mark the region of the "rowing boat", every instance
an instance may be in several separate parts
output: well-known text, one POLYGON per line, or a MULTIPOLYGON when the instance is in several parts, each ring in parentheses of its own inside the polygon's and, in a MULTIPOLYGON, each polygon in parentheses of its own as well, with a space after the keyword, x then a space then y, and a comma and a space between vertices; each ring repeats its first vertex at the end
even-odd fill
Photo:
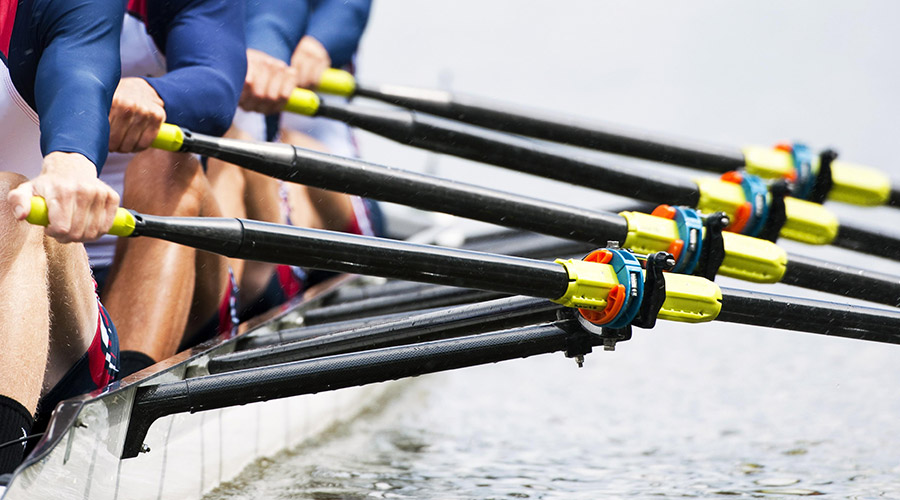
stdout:
POLYGON ((351 286, 359 278, 344 276, 311 289, 283 312, 277 311, 242 325, 237 338, 217 339, 183 352, 112 385, 102 392, 64 401, 57 408, 47 433, 15 474, 2 498, 113 499, 198 498, 218 485, 235 477, 245 466, 261 457, 270 456, 283 449, 296 446, 337 424, 351 419, 386 395, 391 384, 376 384, 194 414, 179 414, 160 419, 152 425, 137 457, 122 459, 126 431, 136 389, 144 385, 178 381, 204 373, 204 364, 210 357, 234 351, 239 340, 296 325, 306 311, 314 309, 341 287, 351 286))
POLYGON ((298 446, 388 398, 402 382, 374 384, 192 414, 187 412, 155 420, 142 441, 139 454, 132 458, 123 458, 135 394, 141 387, 179 381, 207 374, 206 364, 210 358, 234 352, 253 339, 303 324, 306 314, 319 308, 339 292, 356 286, 366 279, 358 276, 341 275, 309 289, 290 303, 241 325, 233 338, 220 337, 178 354, 113 384, 102 391, 64 401, 56 408, 48 430, 13 476, 2 498, 115 499, 199 498, 219 485, 233 478, 250 463, 283 450, 298 446))
MULTIPOLYGON (((612 265, 559 258, 556 262, 393 241, 233 219, 159 217, 133 213, 133 234, 188 242, 201 249, 228 251, 230 256, 274 260, 280 263, 481 290, 506 296, 476 305, 412 314, 393 314, 350 329, 344 325, 308 328, 319 333, 288 345, 257 344, 262 337, 284 341, 282 332, 301 321, 308 326, 329 297, 338 295, 355 279, 348 277, 311 290, 287 310, 242 326, 239 337, 206 343, 129 377, 105 391, 60 403, 46 434, 12 480, 4 498, 195 498, 233 477, 252 460, 296 444, 357 413, 386 394, 389 380, 560 351, 579 362, 598 345, 611 350, 617 342, 631 338, 631 328, 594 328, 582 321, 568 302, 580 307, 605 292, 609 302, 612 265), (217 229, 212 247, 200 233, 200 223, 217 229), (566 265, 580 271, 574 286, 566 265), (591 291, 580 286, 591 278, 591 291)), ((635 314, 631 325, 651 329, 657 320, 697 322, 716 320, 899 344, 900 312, 721 288, 702 277, 661 273, 667 253, 646 256, 646 276, 634 266, 623 270, 630 275, 615 281, 638 287, 627 310, 635 314)), ((408 310, 442 305, 413 300, 408 310)), ((624 251, 614 246, 601 251, 625 259, 624 251)), ((331 313, 332 321, 347 318, 331 313)))

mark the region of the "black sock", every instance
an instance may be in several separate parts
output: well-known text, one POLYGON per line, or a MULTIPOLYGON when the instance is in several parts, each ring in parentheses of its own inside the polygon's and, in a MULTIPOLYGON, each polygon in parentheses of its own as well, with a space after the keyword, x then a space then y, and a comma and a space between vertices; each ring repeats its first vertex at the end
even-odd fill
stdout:
POLYGON ((157 362, 142 352, 125 350, 120 352, 119 357, 119 374, 118 378, 120 379, 137 372, 156 363, 157 362))
MULTIPOLYGON (((8 397, 0 395, 0 445, 26 436, 30 433, 33 423, 33 415, 22 404, 8 397)), ((0 474, 11 473, 22 462, 26 443, 24 441, 0 448, 0 474)))

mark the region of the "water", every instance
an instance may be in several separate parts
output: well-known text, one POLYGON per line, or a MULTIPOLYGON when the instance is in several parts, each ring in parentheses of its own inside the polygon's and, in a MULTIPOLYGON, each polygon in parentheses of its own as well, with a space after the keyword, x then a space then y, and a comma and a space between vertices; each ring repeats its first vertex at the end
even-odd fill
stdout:
MULTIPOLYGON (((384 408, 310 445, 259 464, 209 498, 584 498, 757 497, 900 498, 900 350, 895 346, 722 324, 684 325, 664 322, 651 332, 640 331, 614 353, 591 353, 583 370, 559 354, 424 377, 409 384, 384 408)), ((430 2, 395 0, 377 3, 360 56, 360 78, 367 81, 443 87, 723 144, 768 143, 799 137, 817 147, 837 145, 846 159, 879 166, 900 179, 895 158, 900 111, 898 59, 900 4, 885 2, 593 2, 541 3, 509 1, 430 2)), ((450 158, 434 156, 360 134, 366 159, 410 169, 432 168, 438 175, 593 207, 616 201, 613 197, 450 158)), ((898 264, 845 251, 784 244, 790 250, 900 275, 898 264)), ((844 218, 900 231, 900 216, 887 209, 855 209, 833 206, 844 218)), ((772 292, 824 298, 828 296, 776 285, 772 292)), ((724 286, 752 288, 747 284, 725 279, 724 286)))

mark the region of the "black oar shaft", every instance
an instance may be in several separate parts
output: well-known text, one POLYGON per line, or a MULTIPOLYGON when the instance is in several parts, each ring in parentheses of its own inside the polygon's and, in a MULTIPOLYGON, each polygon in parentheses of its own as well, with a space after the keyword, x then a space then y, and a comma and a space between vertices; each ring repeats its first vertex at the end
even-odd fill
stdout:
MULTIPOLYGON (((338 331, 343 331, 361 328, 396 319, 409 316, 409 311, 384 314, 362 318, 343 320, 336 319, 331 322, 282 330, 277 330, 273 332, 243 336, 237 340, 236 351, 255 349, 279 344, 299 341, 320 336, 338 331)), ((427 310, 421 310, 417 312, 424 312, 427 310)))
POLYGON ((135 234, 159 238, 230 257, 301 266, 333 271, 369 275, 555 299, 564 295, 568 285, 568 274, 561 265, 550 262, 440 247, 326 231, 236 219, 162 217, 139 215, 135 234))
POLYGON ((123 451, 123 458, 137 456, 150 425, 157 419, 170 414, 202 411, 379 382, 548 353, 565 349, 567 333, 555 326, 545 325, 489 334, 355 353, 200 377, 174 383, 142 387, 137 392, 123 451))
MULTIPOLYGON (((688 181, 678 182, 668 179, 661 179, 650 172, 642 172, 633 168, 619 168, 602 165, 594 160, 556 152, 547 146, 523 139, 495 134, 462 124, 455 124, 418 115, 408 111, 388 111, 336 104, 320 106, 320 115, 339 119, 398 141, 431 150, 454 155, 544 177, 650 202, 696 207, 700 198, 700 192, 696 184, 688 181)), ((831 244, 869 254, 884 255, 895 259, 900 258, 900 236, 885 235, 880 232, 841 223, 840 230, 843 234, 838 236, 831 244)))
POLYGON ((604 247, 609 240, 624 241, 627 234, 627 223, 621 216, 546 201, 378 165, 362 161, 289 146, 222 139, 194 134, 185 138, 185 149, 197 153, 219 158, 286 181, 402 204, 425 210, 448 213, 476 220, 592 243, 604 247))
POLYGON ((835 239, 832 243, 833 245, 852 250, 877 255, 892 260, 900 260, 900 234, 893 233, 860 227, 850 226, 842 224, 835 239))
POLYGON ((474 97, 429 91, 417 93, 415 89, 388 86, 378 87, 357 86, 357 95, 377 99, 388 103, 493 129, 654 161, 663 162, 716 172, 727 172, 744 166, 744 158, 740 150, 652 136, 609 125, 583 122, 569 117, 548 115, 539 111, 518 109, 512 106, 483 101, 474 97))
POLYGON ((791 254, 784 275, 780 281, 783 283, 825 292, 893 306, 900 307, 900 277, 862 269, 845 266, 795 254, 791 254))
POLYGON ((275 345, 253 350, 236 352, 212 358, 208 364, 209 373, 219 373, 240 369, 253 368, 344 353, 474 334, 550 322, 557 320, 557 312, 564 307, 542 299, 526 297, 512 297, 411 315, 407 317, 355 329, 336 332, 287 344, 275 345))
MULTIPOLYGON (((442 179, 281 144, 257 143, 212 137, 198 134, 187 134, 184 145, 186 150, 219 158, 280 179, 430 210, 443 212, 482 221, 588 243, 601 247, 611 240, 624 242, 628 232, 627 222, 619 215, 564 205, 442 179)), ((900 260, 900 240, 866 230, 842 226, 835 244, 900 260)), ((853 290, 861 290, 866 299, 894 305, 894 297, 900 296, 900 281, 894 280, 892 293, 874 300, 864 287, 839 288, 838 293, 849 296, 853 290)), ((804 284, 811 288, 830 292, 836 289, 833 282, 805 280, 804 284)), ((855 280, 865 274, 847 267, 846 277, 855 280)), ((647 179, 646 184, 656 180, 647 179)))
POLYGON ((423 288, 405 293, 371 298, 354 302, 331 305, 309 311, 304 318, 306 324, 313 325, 331 321, 335 318, 348 319, 360 318, 374 314, 382 314, 388 312, 410 311, 433 307, 441 307, 468 303, 480 300, 488 300, 501 297, 503 294, 481 290, 475 290, 467 288, 445 287, 440 286, 424 288, 423 284, 423 288))
POLYGON ((845 304, 830 303, 796 297, 789 297, 723 287, 722 311, 716 319, 723 321, 849 338, 896 344, 900 343, 900 311, 870 308, 845 304))
POLYGON ((697 185, 689 180, 654 176, 650 171, 632 167, 626 168, 607 165, 583 156, 577 157, 574 151, 561 154, 544 145, 528 140, 401 110, 387 110, 350 105, 322 103, 319 108, 319 115, 340 120, 352 125, 378 134, 404 144, 559 181, 641 200, 678 205, 696 206, 700 196, 697 185))
MULTIPOLYGON (((203 376, 173 383, 141 387, 137 391, 123 450, 123 458, 137 456, 151 423, 161 417, 177 413, 202 411, 391 380, 564 350, 570 334, 556 325, 543 325, 453 339, 353 353, 203 376)), ((880 310, 734 290, 723 290, 723 309, 719 319, 736 322, 889 343, 900 343, 900 312, 880 310)), ((592 344, 599 345, 600 338, 592 335, 592 344)))
POLYGON ((894 207, 900 207, 900 189, 896 188, 892 188, 889 199, 888 204, 894 207))

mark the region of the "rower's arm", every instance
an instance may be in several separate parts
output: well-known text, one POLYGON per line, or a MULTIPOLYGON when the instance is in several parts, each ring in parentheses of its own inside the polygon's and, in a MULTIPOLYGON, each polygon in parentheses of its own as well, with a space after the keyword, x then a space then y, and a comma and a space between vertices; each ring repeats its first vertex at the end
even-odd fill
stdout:
POLYGON ((339 68, 349 63, 358 46, 369 17, 371 6, 371 0, 315 0, 310 2, 311 8, 309 23, 306 34, 318 40, 328 52, 332 62, 332 67, 339 68))
POLYGON ((257 0, 249 3, 247 7, 247 18, 246 27, 247 47, 264 52, 288 64, 295 48, 306 31, 308 24, 310 6, 307 0, 257 0))
POLYGON ((151 30, 165 29, 165 52, 168 71, 166 75, 146 79, 164 102, 168 121, 200 133, 222 135, 230 126, 244 82, 246 63, 244 31, 244 2, 215 0, 182 0, 151 3, 148 8, 148 24, 151 30), (165 25, 160 28, 158 19, 165 19, 165 25))
MULTIPOLYGON (((42 153, 61 152, 79 153, 89 159, 99 170, 106 160, 109 136, 108 116, 112 98, 120 76, 119 42, 124 10, 119 2, 72 0, 35 0, 31 6, 34 13, 32 20, 37 29, 37 50, 42 50, 35 75, 34 91, 35 106, 40 119, 42 153)), ((17 55, 10 53, 11 68, 15 67, 17 55)), ((19 6, 24 9, 28 2, 19 6)))

